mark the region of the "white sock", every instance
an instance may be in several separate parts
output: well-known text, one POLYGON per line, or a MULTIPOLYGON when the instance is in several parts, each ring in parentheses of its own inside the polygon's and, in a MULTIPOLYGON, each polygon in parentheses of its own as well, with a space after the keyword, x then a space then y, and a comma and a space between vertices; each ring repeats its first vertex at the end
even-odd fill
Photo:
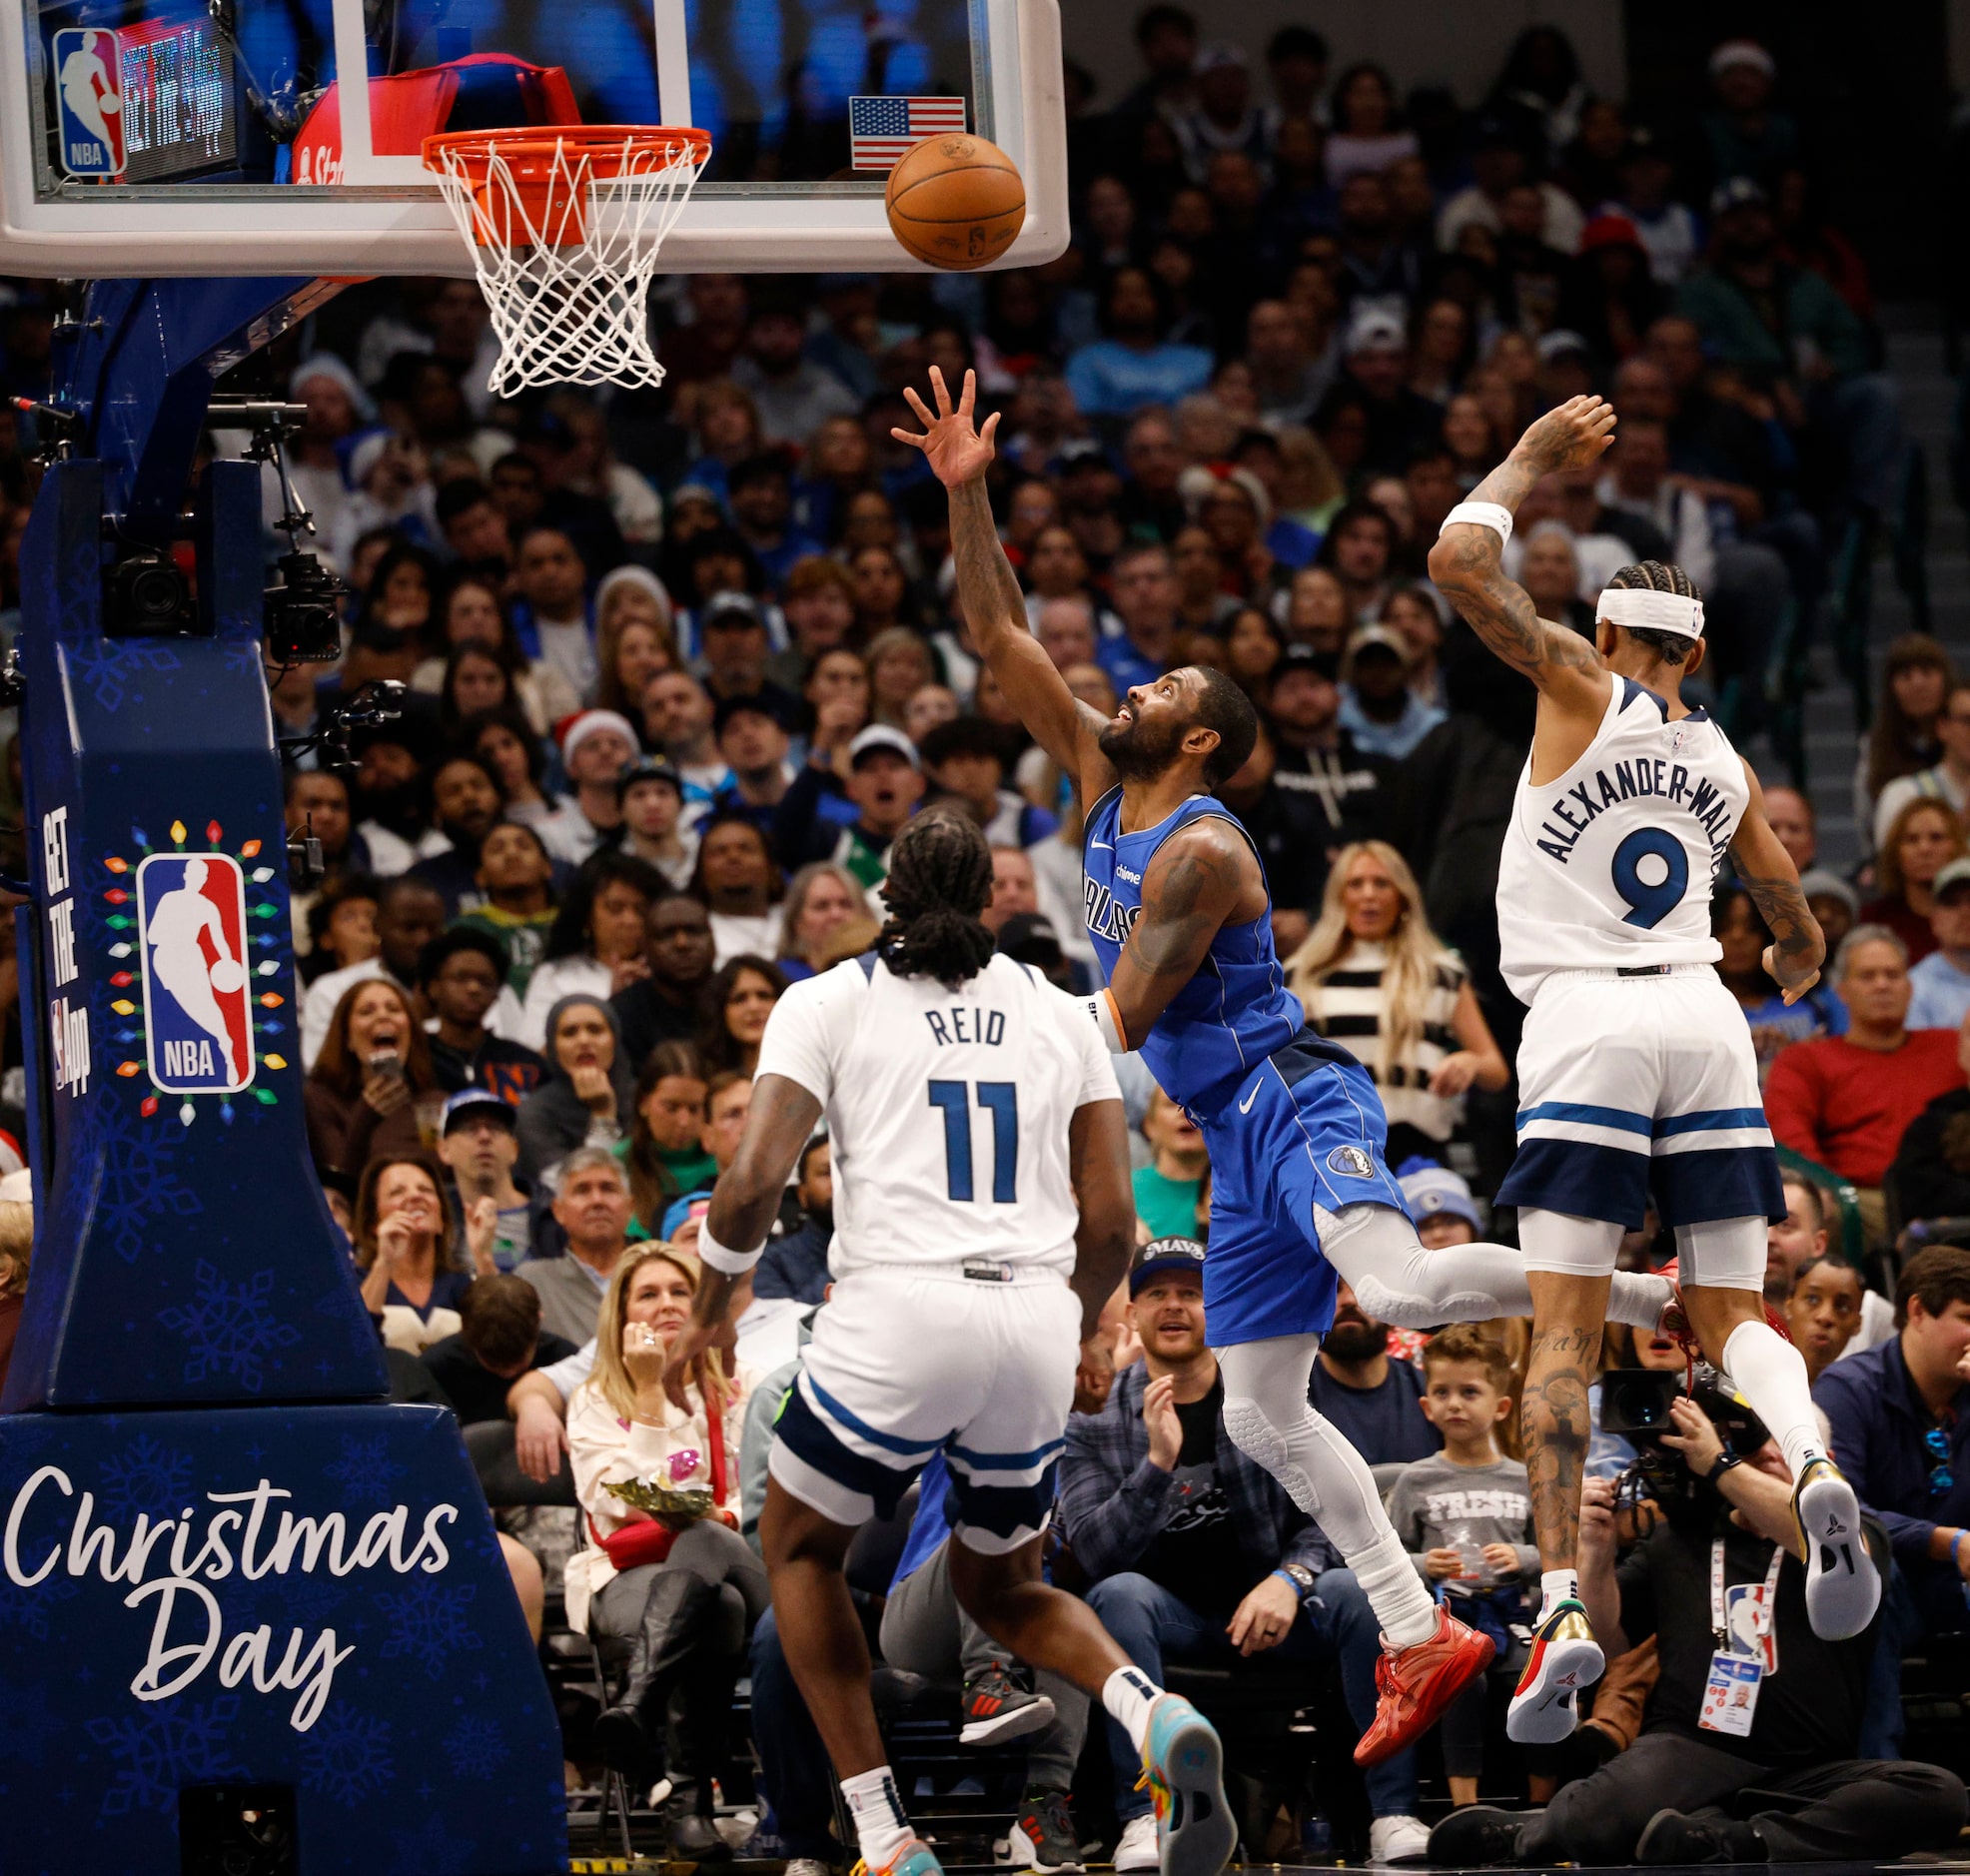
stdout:
POLYGON ((1654 1274, 1617 1272, 1612 1275, 1606 1320, 1650 1331, 1656 1327, 1665 1304, 1669 1301, 1671 1288, 1667 1280, 1654 1274))
POLYGON ((1740 1323, 1725 1342, 1720 1367, 1737 1391, 1778 1442, 1795 1481, 1811 1458, 1826 1456, 1812 1401, 1806 1368, 1799 1352, 1762 1320, 1740 1323))
POLYGON ((889 1863, 914 1834, 904 1812, 891 1768, 886 1764, 842 1781, 840 1786, 854 1822, 861 1857, 872 1872, 889 1863))
POLYGON ((1104 1682, 1101 1693, 1105 1709, 1127 1732, 1134 1747, 1140 1754, 1147 1732, 1151 1707, 1163 1691, 1138 1668, 1129 1666, 1114 1670, 1104 1682))
POLYGON ((1579 1599, 1577 1569, 1568 1567, 1541 1571, 1541 1602, 1538 1619, 1543 1620, 1560 1601, 1579 1599))

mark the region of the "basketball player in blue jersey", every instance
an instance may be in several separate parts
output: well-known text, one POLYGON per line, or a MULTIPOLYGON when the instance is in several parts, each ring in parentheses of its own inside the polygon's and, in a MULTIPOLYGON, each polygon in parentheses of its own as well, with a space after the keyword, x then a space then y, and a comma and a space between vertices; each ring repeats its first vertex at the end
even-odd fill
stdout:
MULTIPOLYGON (((1076 701, 1027 626, 1023 594, 1000 544, 984 485, 997 419, 974 431, 972 375, 955 410, 940 372, 931 371, 936 413, 905 391, 926 432, 893 434, 921 449, 949 491, 958 587, 975 645, 1026 725, 1089 802, 1083 855, 1088 929, 1110 982, 1089 1007, 1111 1049, 1139 1049, 1164 1091, 1189 1112, 1208 1142, 1214 1184, 1210 1256, 1205 1268, 1207 1330, 1224 1374, 1226 1430, 1327 1532, 1358 1576, 1386 1634, 1378 1713, 1355 1754, 1370 1765, 1410 1745, 1492 1655, 1491 1643, 1435 1605, 1389 1523, 1367 1464, 1307 1401, 1314 1356, 1333 1319, 1338 1272, 1374 1317, 1414 1328, 1530 1312, 1522 1260, 1501 1246, 1478 1245, 1424 1252, 1383 1159, 1387 1121, 1371 1079, 1350 1054, 1309 1031, 1273 948, 1268 885, 1249 837, 1209 791, 1240 768, 1254 747, 1258 719, 1242 691, 1220 671, 1189 666, 1133 688, 1112 721, 1076 701)), ((1670 1296, 1667 1283, 1640 1275, 1615 1286, 1619 1319, 1652 1327, 1670 1296)))
POLYGON ((1519 1053, 1519 1152, 1498 1197, 1516 1208, 1535 1311, 1522 1417, 1544 1591, 1532 1649, 1506 1717, 1513 1738, 1549 1743, 1572 1730, 1578 1690, 1599 1676, 1601 1656, 1578 1598, 1575 1556, 1588 1405, 1618 1243, 1652 1197, 1678 1241, 1679 1303, 1688 1331, 1778 1440, 1793 1478, 1811 1625, 1829 1640, 1859 1634, 1879 1603, 1880 1578, 1859 1537, 1857 1497, 1825 1453, 1801 1357, 1763 1316, 1766 1223, 1786 1214, 1747 1028, 1715 973, 1709 909, 1712 881, 1727 852, 1775 938, 1764 964, 1790 1004, 1815 983, 1825 947, 1791 861, 1766 822, 1758 780, 1705 711, 1684 704, 1679 688, 1704 657, 1702 598, 1682 569, 1652 561, 1620 569, 1598 598, 1594 640, 1538 618, 1526 593, 1500 570, 1514 507, 1544 474, 1588 468, 1613 441, 1614 410, 1583 396, 1538 419, 1501 466, 1446 518, 1429 572, 1484 642, 1538 688, 1533 739, 1500 859, 1500 966, 1509 988, 1530 1006, 1519 1053))

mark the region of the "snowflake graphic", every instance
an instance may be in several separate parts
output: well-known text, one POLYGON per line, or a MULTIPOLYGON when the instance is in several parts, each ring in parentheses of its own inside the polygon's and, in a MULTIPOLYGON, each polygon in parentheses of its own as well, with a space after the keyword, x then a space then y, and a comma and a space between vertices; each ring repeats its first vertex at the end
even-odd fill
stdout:
POLYGON ((221 646, 222 657, 226 666, 238 674, 261 676, 265 669, 265 655, 261 638, 256 634, 223 638, 221 646))
MULTIPOLYGON (((174 1166, 172 1138, 163 1119, 143 1120, 135 1103, 106 1096, 74 1104, 70 1150, 76 1164, 97 1168, 96 1229, 106 1235, 126 1263, 133 1263, 148 1249, 160 1249, 152 1235, 154 1224, 169 1215, 183 1218, 200 1215, 205 1208, 199 1194, 183 1182, 174 1166)), ((109 1012, 98 1010, 91 1020, 108 1026, 109 1012)))
POLYGON ((445 1749, 453 1771, 458 1777, 474 1780, 489 1780, 511 1755, 503 1731, 497 1722, 486 1715, 470 1714, 461 1719, 445 1739, 445 1749))
POLYGON ((148 1434, 140 1434, 120 1455, 108 1458, 102 1463, 99 1499, 104 1511, 124 1519, 147 1513, 154 1521, 175 1517, 185 1507, 193 1492, 193 1461, 188 1454, 165 1448, 148 1434))
MULTIPOLYGON (((0 1571, 0 1628, 18 1624, 36 1641, 46 1641, 50 1637, 52 1604, 78 1595, 81 1585, 76 1579, 57 1569, 33 1588, 19 1586, 4 1571, 0 1571)), ((0 1713, 7 1710, 0 1704, 0 1713)))
POLYGON ((194 1706, 181 1697, 146 1707, 139 1714, 94 1718, 87 1723, 88 1735, 118 1763, 113 1782, 103 1795, 102 1816, 121 1816, 134 1808, 170 1811, 182 1786, 192 1783, 209 1783, 245 1775, 226 1747, 226 1729, 237 1716, 241 1702, 238 1695, 229 1695, 194 1706))
POLYGON ((482 1649, 483 1638, 469 1622, 468 1607, 476 1594, 476 1584, 449 1587, 434 1578, 419 1575, 408 1578, 401 1590, 377 1592, 374 1599, 389 1620, 391 1630, 380 1652, 385 1660, 410 1656, 435 1680, 443 1674, 450 1653, 482 1649))
POLYGON ((264 1355, 294 1345, 302 1339, 299 1328, 278 1319, 267 1303, 276 1285, 276 1272, 271 1268, 255 1273, 239 1285, 228 1284, 215 1267, 201 1258, 195 1266, 195 1302, 159 1312, 158 1320, 192 1346, 184 1372, 186 1382, 196 1384, 220 1373, 257 1395, 265 1382, 264 1355))
POLYGON ((337 1700, 328 1705, 302 1743, 302 1781, 305 1788, 350 1809, 381 1791, 397 1777, 391 1746, 390 1722, 356 1711, 348 1702, 337 1700))
POLYGON ((389 1435, 380 1434, 372 1438, 344 1435, 341 1440, 341 1458, 323 1468, 325 1476, 338 1482, 354 1504, 388 1504, 393 1500, 395 1481, 405 1476, 407 1468, 389 1457, 389 1435))
POLYGON ((181 662, 178 654, 159 641, 143 638, 81 633, 63 639, 64 662, 71 682, 92 692, 97 705, 108 712, 118 712, 131 697, 131 681, 145 673, 164 673, 179 670, 181 662))
POLYGON ((473 1843, 464 1839, 441 1817, 429 1814, 416 1830, 393 1831, 391 1870, 424 1876, 429 1872, 451 1871, 465 1868, 472 1860, 473 1843))

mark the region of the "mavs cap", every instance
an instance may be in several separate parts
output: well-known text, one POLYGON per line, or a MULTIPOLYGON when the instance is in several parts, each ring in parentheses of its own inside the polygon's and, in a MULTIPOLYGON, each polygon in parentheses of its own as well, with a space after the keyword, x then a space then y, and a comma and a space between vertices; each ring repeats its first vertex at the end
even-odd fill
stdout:
POLYGON ((1482 1231, 1482 1222, 1468 1183, 1454 1170, 1433 1163, 1418 1161, 1407 1164, 1399 1175, 1398 1182, 1413 1220, 1420 1225, 1435 1216, 1447 1215, 1464 1219, 1477 1231, 1482 1231))
POLYGON ((1595 617, 1625 627, 1665 631, 1694 640, 1702 637, 1705 611, 1701 599, 1652 589, 1608 587, 1601 591, 1596 602, 1595 617))
POLYGON ((1129 1274, 1129 1292, 1132 1299, 1155 1277, 1172 1271, 1189 1271, 1202 1283, 1207 1248, 1197 1240, 1178 1235, 1154 1240, 1140 1247, 1135 1254, 1129 1274))
POLYGON ((451 1096, 444 1105, 440 1138, 449 1137, 455 1128, 473 1119, 483 1117, 496 1120, 512 1131, 516 1124, 515 1110, 498 1095, 484 1087, 471 1086, 451 1096))

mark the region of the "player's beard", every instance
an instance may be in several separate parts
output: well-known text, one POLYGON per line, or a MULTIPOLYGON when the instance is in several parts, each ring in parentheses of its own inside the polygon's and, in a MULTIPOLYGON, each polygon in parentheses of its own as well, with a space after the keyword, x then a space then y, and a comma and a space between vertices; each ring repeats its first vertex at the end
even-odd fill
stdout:
POLYGON ((1098 738, 1099 749, 1123 778, 1152 779, 1166 771, 1174 760, 1188 726, 1169 719, 1159 725, 1146 724, 1140 716, 1127 716, 1105 725, 1098 738))

